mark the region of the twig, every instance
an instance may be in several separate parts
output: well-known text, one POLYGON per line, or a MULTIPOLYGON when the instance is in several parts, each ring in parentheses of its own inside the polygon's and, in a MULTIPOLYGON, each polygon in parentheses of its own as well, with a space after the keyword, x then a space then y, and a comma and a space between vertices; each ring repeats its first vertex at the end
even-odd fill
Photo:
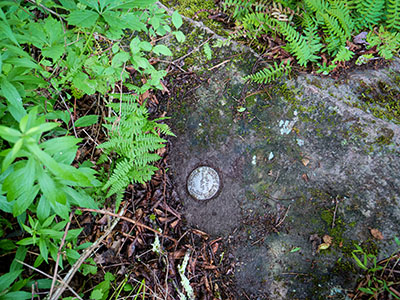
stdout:
POLYGON ((126 217, 117 215, 117 214, 108 211, 92 209, 84 208, 80 208, 81 211, 85 211, 98 213, 120 218, 121 219, 131 223, 137 226, 151 231, 159 235, 168 239, 169 239, 175 243, 177 243, 177 240, 152 228, 138 221, 136 221, 126 217))
POLYGON ((289 210, 291 206, 292 205, 289 205, 286 211, 284 216, 283 217, 275 227, 278 228, 284 221, 287 216, 289 210))
POLYGON ((57 300, 60 298, 66 287, 72 279, 74 275, 78 270, 83 263, 100 244, 112 231, 119 221, 125 211, 125 205, 121 210, 119 214, 113 214, 116 218, 109 228, 108 228, 100 238, 88 248, 87 248, 83 254, 75 263, 64 278, 62 283, 58 286, 55 292, 51 298, 50 296, 50 300, 57 300))
POLYGON ((59 94, 62 101, 68 112, 69 113, 72 124, 73 129, 75 137, 78 138, 77 133, 76 131, 74 122, 73 117, 63 97, 61 94, 61 93, 59 94))
POLYGON ((230 59, 226 60, 208 69, 208 71, 210 71, 223 65, 230 61, 230 59))
MULTIPOLYGON (((17 259, 16 260, 17 262, 39 273, 51 279, 53 277, 48 274, 39 269, 36 268, 24 262, 17 259)), ((74 296, 81 300, 84 300, 68 285, 66 285, 69 290, 74 294, 74 296)), ((63 281, 58 279, 56 279, 58 283, 63 283, 63 281)))
POLYGON ((96 144, 96 146, 100 146, 99 145, 89 134, 85 129, 82 129, 82 130, 88 137, 92 142, 96 144))
POLYGON ((32 0, 26 0, 32 4, 36 5, 47 11, 52 14, 63 20, 66 20, 63 17, 56 12, 52 10, 41 4, 39 4, 36 2, 32 0))
POLYGON ((338 205, 338 201, 336 196, 335 201, 335 208, 332 221, 332 227, 331 225, 332 229, 336 226, 335 225, 336 216, 338 205))
POLYGON ((204 42, 197 47, 195 48, 191 51, 181 57, 177 59, 172 62, 174 64, 179 61, 187 57, 193 53, 199 51, 202 46, 208 42, 211 38, 211 37, 209 38, 204 42))
POLYGON ((75 213, 71 212, 69 221, 67 224, 58 250, 56 262, 54 272, 53 278, 49 294, 51 298, 51 296, 53 292, 58 270, 59 265, 59 261, 61 253, 62 248, 64 245, 71 222, 73 214, 75 213))
POLYGON ((389 287, 390 291, 391 291, 399 297, 400 297, 400 292, 399 292, 392 287, 389 287))

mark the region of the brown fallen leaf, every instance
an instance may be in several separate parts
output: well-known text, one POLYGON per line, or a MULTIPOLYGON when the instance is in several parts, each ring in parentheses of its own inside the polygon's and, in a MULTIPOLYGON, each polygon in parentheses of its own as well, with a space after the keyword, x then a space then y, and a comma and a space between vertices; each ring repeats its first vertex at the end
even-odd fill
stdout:
POLYGON ((134 254, 136 249, 135 244, 135 242, 134 242, 130 243, 130 244, 127 249, 127 253, 129 258, 134 254))
POLYGON ((328 235, 324 235, 323 238, 324 243, 326 243, 330 245, 332 244, 333 239, 332 237, 328 235))
POLYGON ((178 219, 176 220, 169 225, 173 228, 171 229, 175 229, 175 228, 178 224, 180 220, 178 219))
POLYGON ((304 173, 302 176, 302 179, 306 182, 310 181, 309 180, 308 176, 306 176, 308 175, 304 173))
POLYGON ((162 92, 164 95, 166 92, 169 96, 171 94, 169 90, 167 88, 163 83, 162 81, 160 82, 163 89, 162 88, 162 92))
POLYGON ((304 158, 301 160, 304 166, 307 166, 309 164, 310 160, 306 158, 304 158))
POLYGON ((215 244, 211 244, 213 245, 211 246, 213 254, 215 255, 218 250, 219 246, 219 243, 213 243, 215 244))
POLYGON ((380 240, 384 239, 384 237, 382 233, 377 229, 374 229, 370 228, 370 232, 372 236, 376 239, 380 240))
POLYGON ((178 259, 182 258, 185 254, 186 253, 186 249, 180 249, 176 251, 173 254, 173 259, 178 259))
POLYGON ((192 232, 197 235, 202 236, 206 241, 209 237, 208 234, 200 230, 196 229, 192 229, 192 232))

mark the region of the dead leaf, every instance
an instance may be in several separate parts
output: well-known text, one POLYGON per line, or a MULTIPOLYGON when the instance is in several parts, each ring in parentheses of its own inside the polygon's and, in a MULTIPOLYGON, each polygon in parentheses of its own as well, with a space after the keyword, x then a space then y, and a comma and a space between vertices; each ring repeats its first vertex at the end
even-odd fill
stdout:
POLYGON ((185 249, 180 249, 176 251, 173 254, 173 259, 179 259, 183 257, 185 255, 186 251, 185 249))
POLYGON ((140 95, 139 96, 139 101, 138 101, 141 105, 143 102, 143 101, 147 99, 148 97, 149 99, 150 93, 148 89, 146 92, 140 95))
POLYGON ((366 38, 368 34, 368 32, 364 31, 360 33, 353 38, 353 42, 356 44, 369 44, 366 42, 366 38))
POLYGON ((108 224, 109 217, 110 216, 104 215, 96 222, 99 224, 104 225, 108 224))
POLYGON ((164 147, 159 149, 158 149, 156 153, 161 157, 163 157, 166 151, 166 147, 164 147))
POLYGON ((376 239, 380 240, 384 239, 384 237, 382 233, 377 229, 371 229, 370 227, 370 232, 372 236, 376 239))
POLYGON ((133 255, 136 249, 135 244, 135 242, 132 242, 128 247, 127 251, 129 259, 132 255, 133 255))
POLYGON ((304 166, 307 166, 309 164, 310 160, 306 158, 304 158, 301 160, 304 166))
POLYGON ((331 245, 333 240, 333 239, 332 237, 328 235, 324 235, 323 238, 324 243, 331 245))
POLYGON ((211 294, 211 290, 209 282, 206 276, 203 277, 204 279, 205 286, 207 291, 211 294))
POLYGON ((213 245, 211 246, 213 254, 215 255, 218 250, 219 246, 219 243, 213 243, 215 244, 211 244, 213 245))
POLYGON ((306 173, 305 172, 302 176, 302 179, 306 182, 310 181, 309 180, 309 179, 306 173))
POLYGON ((319 245, 318 248, 317 252, 319 252, 321 250, 325 250, 329 248, 330 246, 331 245, 327 243, 323 243, 319 245))
POLYGON ((175 228, 178 224, 179 223, 179 219, 176 220, 169 225, 173 228, 171 229, 175 229, 175 228))
POLYGON ((169 96, 171 94, 169 90, 167 88, 163 83, 164 82, 160 82, 162 87, 163 88, 162 93, 165 94, 165 91, 169 96))
POLYGON ((156 208, 155 207, 154 212, 159 216, 163 216, 164 214, 164 212, 163 211, 156 208))
POLYGON ((206 241, 209 237, 208 234, 204 232, 197 229, 192 229, 192 231, 194 234, 202 236, 206 241))

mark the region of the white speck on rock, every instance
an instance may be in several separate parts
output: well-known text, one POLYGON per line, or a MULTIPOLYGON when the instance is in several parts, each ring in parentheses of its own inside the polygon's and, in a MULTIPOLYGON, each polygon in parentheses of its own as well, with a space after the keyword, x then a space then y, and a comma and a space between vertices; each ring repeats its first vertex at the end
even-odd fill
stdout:
POLYGON ((298 145, 301 147, 302 146, 304 146, 304 141, 301 139, 297 138, 296 140, 298 145))
POLYGON ((272 160, 274 157, 274 156, 273 152, 270 152, 268 159, 268 160, 272 160))
POLYGON ((252 165, 256 165, 256 155, 253 155, 252 160, 251 164, 252 162, 252 165))

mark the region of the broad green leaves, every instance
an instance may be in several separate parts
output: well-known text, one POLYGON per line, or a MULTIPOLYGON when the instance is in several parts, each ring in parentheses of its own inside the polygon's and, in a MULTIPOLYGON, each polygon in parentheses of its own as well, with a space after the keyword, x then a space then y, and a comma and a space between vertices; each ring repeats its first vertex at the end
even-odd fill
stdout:
POLYGON ((89 28, 95 25, 99 17, 98 13, 88 10, 76 10, 69 14, 68 19, 67 19, 70 25, 73 25, 86 28, 89 28))
MULTIPOLYGON (((180 43, 186 38, 180 29, 183 22, 179 14, 175 13, 170 17, 154 4, 156 0, 49 0, 51 1, 18 2, 19 8, 11 1, 3 1, 0 6, 0 117, 0 137, 3 142, 0 154, 0 210, 13 214, 28 235, 17 243, 7 244, 3 241, 3 248, 19 246, 15 257, 23 261, 29 246, 38 247, 39 254, 33 266, 38 267, 43 261, 48 262, 49 257, 56 259, 64 228, 73 206, 97 208, 97 204, 91 196, 92 188, 103 185, 96 179, 96 172, 84 161, 79 168, 71 165, 75 160, 80 140, 70 135, 73 124, 78 133, 81 127, 90 126, 99 122, 99 116, 90 114, 71 120, 73 106, 67 101, 85 101, 85 95, 107 95, 121 84, 138 94, 142 94, 151 89, 162 88, 160 81, 167 73, 150 64, 149 59, 159 55, 171 56, 173 52, 160 42, 156 45, 153 41, 166 34, 172 34, 180 43), (37 17, 30 12, 40 2, 41 7, 46 6, 59 14, 56 19, 51 13, 37 17), (128 31, 132 38, 129 50, 121 40, 128 31), (135 75, 132 82, 126 82, 134 70, 135 75), (68 105, 72 110, 62 110, 68 105)), ((156 130, 168 134, 168 128, 147 119, 146 109, 141 107, 141 124, 137 124, 139 138, 131 146, 130 152, 122 154, 137 162, 129 177, 141 182, 149 180, 155 169, 151 163, 160 158, 153 152, 163 146, 164 140, 159 137, 156 130)), ((14 262, 5 277, 0 277, 0 299, 30 299, 31 295, 10 286, 19 275, 22 266, 14 262)), ((69 229, 66 241, 70 244, 63 249, 69 264, 73 263, 79 256, 78 250, 82 249, 75 246, 80 230, 69 229)), ((62 258, 59 263, 62 268, 62 258)))
POLYGON ((97 123, 98 121, 98 116, 96 115, 87 115, 80 118, 76 121, 75 122, 75 126, 78 127, 83 127, 90 126, 97 123))
POLYGON ((19 121, 26 113, 22 105, 22 99, 19 93, 13 84, 10 83, 7 79, 3 77, 1 80, 0 84, 1 90, 2 95, 6 98, 10 106, 9 109, 10 112, 17 121, 19 121))
POLYGON ((157 54, 158 55, 172 56, 172 52, 164 45, 158 45, 153 48, 153 52, 157 54))
POLYGON ((179 29, 182 25, 183 23, 182 18, 178 12, 176 11, 172 14, 171 19, 172 17, 172 22, 176 29, 179 29))
MULTIPOLYGON (((40 144, 38 142, 43 134, 54 129, 59 124, 45 122, 43 117, 37 118, 37 106, 21 119, 19 126, 20 131, 6 126, 0 126, 0 137, 6 140, 13 145, 11 149, 4 150, 0 155, 4 157, 2 167, 3 172, 11 167, 11 173, 4 178, 2 189, 6 194, 8 201, 15 201, 12 211, 15 216, 21 215, 31 206, 40 190, 42 196, 40 203, 40 212, 42 217, 49 215, 50 211, 42 206, 46 205, 63 218, 68 218, 69 210, 69 202, 77 203, 76 196, 65 190, 68 186, 81 187, 97 185, 93 172, 87 172, 84 167, 81 171, 69 165, 75 157, 79 140, 73 137, 61 137, 52 139, 40 144), (14 163, 17 156, 24 159, 14 163)), ((97 120, 97 116, 88 116, 80 121, 87 124, 97 120)), ((86 199, 86 204, 90 204, 86 199)))

